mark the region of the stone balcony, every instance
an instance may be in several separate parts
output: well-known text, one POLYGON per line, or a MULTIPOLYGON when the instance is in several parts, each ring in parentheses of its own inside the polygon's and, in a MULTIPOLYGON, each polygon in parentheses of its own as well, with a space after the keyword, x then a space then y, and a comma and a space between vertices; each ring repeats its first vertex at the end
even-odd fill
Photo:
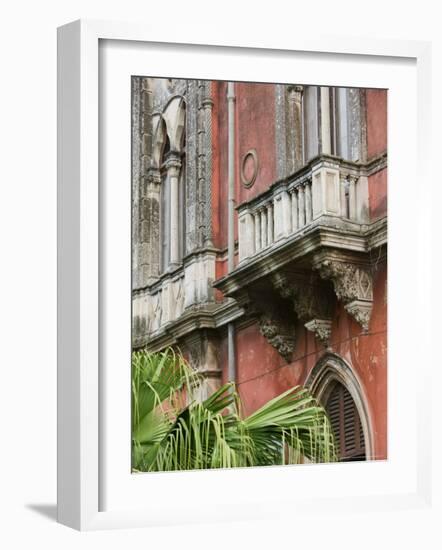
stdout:
POLYGON ((294 324, 299 319, 326 347, 330 335, 333 304, 336 300, 342 301, 348 313, 354 317, 364 331, 368 331, 373 297, 371 259, 372 250, 378 249, 378 255, 384 253, 387 240, 387 218, 369 221, 368 176, 386 166, 386 157, 381 157, 368 164, 362 165, 327 156, 319 156, 291 177, 275 183, 264 193, 238 207, 238 236, 239 254, 237 266, 231 273, 215 282, 214 286, 223 292, 225 296, 233 298, 252 315, 258 318, 261 331, 286 359, 290 360, 293 344, 294 324))
POLYGON ((358 165, 323 156, 317 159, 306 168, 291 178, 276 183, 265 193, 238 207, 239 263, 289 238, 301 234, 318 223, 339 224, 345 223, 346 227, 353 223, 356 227, 369 222, 368 207, 368 181, 367 176, 358 165))

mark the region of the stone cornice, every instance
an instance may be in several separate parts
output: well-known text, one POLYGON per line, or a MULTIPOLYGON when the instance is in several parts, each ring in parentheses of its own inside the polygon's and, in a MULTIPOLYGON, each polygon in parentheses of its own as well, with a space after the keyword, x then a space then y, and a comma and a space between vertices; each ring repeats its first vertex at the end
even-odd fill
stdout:
POLYGON ((133 340, 133 347, 138 349, 146 347, 152 351, 161 350, 168 346, 177 345, 187 335, 197 330, 206 329, 216 329, 238 319, 244 315, 244 308, 233 300, 227 300, 220 304, 204 304, 195 308, 190 308, 184 311, 182 315, 177 319, 164 325, 155 333, 138 338, 133 340))
POLYGON ((387 216, 379 219, 372 223, 367 231, 367 247, 368 251, 378 248, 387 244, 388 236, 388 229, 387 216))

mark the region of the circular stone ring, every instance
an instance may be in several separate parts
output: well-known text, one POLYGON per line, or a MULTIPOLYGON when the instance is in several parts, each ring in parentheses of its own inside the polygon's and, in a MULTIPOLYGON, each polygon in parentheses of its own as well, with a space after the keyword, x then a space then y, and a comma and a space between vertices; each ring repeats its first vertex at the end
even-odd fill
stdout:
POLYGON ((244 187, 249 188, 253 185, 256 179, 258 171, 258 158, 257 153, 255 149, 249 149, 244 156, 241 163, 241 180, 244 187))

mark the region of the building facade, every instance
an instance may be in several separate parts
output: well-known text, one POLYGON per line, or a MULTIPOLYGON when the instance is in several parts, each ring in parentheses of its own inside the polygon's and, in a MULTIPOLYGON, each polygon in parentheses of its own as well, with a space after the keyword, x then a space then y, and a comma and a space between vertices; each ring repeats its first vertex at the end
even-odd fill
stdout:
POLYGON ((157 351, 171 345, 180 349, 192 366, 204 375, 206 394, 227 380, 235 380, 247 414, 294 385, 307 385, 329 413, 342 460, 387 459, 387 90, 167 79, 132 77, 132 273, 133 347, 157 351))

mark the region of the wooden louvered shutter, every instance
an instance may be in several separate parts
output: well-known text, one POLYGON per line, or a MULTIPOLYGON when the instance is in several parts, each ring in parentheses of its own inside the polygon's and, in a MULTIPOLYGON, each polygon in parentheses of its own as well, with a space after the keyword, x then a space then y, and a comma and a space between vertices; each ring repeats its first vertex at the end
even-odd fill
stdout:
POLYGON ((325 407, 329 417, 336 441, 341 461, 358 460, 366 460, 364 437, 360 418, 352 396, 342 384, 336 382, 329 396, 325 407))

